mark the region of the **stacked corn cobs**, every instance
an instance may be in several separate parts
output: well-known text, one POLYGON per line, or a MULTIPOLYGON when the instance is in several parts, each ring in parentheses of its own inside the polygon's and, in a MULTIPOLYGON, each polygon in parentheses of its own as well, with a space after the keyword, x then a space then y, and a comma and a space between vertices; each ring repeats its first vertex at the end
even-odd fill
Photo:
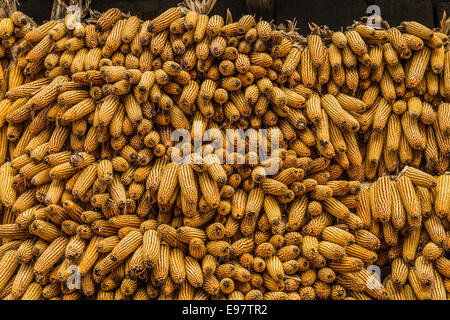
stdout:
POLYGON ((450 260, 446 257, 450 244, 450 176, 444 173, 448 169, 450 150, 450 51, 446 51, 447 35, 410 21, 397 28, 375 30, 361 23, 345 32, 325 33, 318 29, 306 38, 245 15, 236 22, 173 7, 149 22, 133 17, 125 18, 118 9, 109 9, 92 24, 77 23, 71 14, 63 21, 50 21, 32 30, 28 18, 19 12, 0 21, 2 99, 0 103, 0 192, 2 224, 0 228, 0 298, 5 299, 137 299, 448 299, 450 290, 450 260), (264 160, 248 148, 248 137, 225 135, 225 129, 267 129, 266 141, 279 137, 264 160), (182 145, 192 152, 185 163, 173 160, 182 150, 171 137, 175 129, 189 130, 192 137, 201 138, 206 131, 219 133, 199 147, 190 141, 182 145), (225 143, 233 141, 245 149, 245 155, 225 148, 225 143), (216 137, 224 137, 222 145, 211 152, 216 137), (267 172, 275 164, 280 167, 277 172, 267 172), (224 164, 227 157, 237 161, 224 164))

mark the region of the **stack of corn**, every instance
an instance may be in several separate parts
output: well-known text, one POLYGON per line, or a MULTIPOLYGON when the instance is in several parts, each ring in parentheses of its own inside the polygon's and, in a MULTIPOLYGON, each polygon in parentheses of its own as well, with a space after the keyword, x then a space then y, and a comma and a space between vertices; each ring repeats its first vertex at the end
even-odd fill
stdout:
POLYGON ((448 299, 450 290, 450 260, 445 256, 450 247, 450 176, 446 174, 450 153, 450 53, 446 50, 447 34, 410 21, 397 28, 377 29, 359 23, 345 32, 327 32, 317 29, 305 38, 247 14, 234 23, 230 17, 207 16, 211 3, 203 9, 171 8, 149 22, 126 16, 118 9, 109 9, 92 24, 77 23, 72 13, 60 21, 52 20, 33 29, 20 11, 0 21, 1 50, 0 165, 0 298, 5 299, 96 299, 100 300, 199 299, 448 299), (252 149, 250 139, 268 147, 266 157, 252 149), (173 137, 181 132, 192 138, 180 143, 173 137))

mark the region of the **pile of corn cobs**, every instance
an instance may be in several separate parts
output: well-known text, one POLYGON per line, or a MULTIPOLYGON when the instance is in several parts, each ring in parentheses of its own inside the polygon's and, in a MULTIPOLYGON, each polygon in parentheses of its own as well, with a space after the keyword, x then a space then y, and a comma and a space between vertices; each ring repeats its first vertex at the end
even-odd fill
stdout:
POLYGON ((19 11, 0 20, 0 76, 1 86, 0 117, 0 298, 7 300, 63 299, 134 300, 165 299, 335 299, 447 299, 450 291, 450 192, 449 160, 450 150, 450 59, 446 30, 432 30, 416 22, 406 22, 397 28, 377 29, 359 23, 340 33, 317 27, 305 38, 295 32, 295 26, 276 26, 247 14, 237 21, 183 7, 171 8, 149 22, 125 16, 117 9, 109 9, 91 23, 78 22, 73 13, 33 28, 30 19, 19 11))

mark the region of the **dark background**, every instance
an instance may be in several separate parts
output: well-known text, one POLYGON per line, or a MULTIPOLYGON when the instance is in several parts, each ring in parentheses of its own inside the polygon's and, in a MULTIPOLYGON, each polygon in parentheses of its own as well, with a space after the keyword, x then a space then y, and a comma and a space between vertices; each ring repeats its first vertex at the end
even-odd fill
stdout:
MULTIPOLYGON (((211 14, 219 14, 224 16, 228 7, 236 20, 244 13, 254 13, 268 20, 273 20, 278 23, 283 22, 287 19, 297 18, 300 32, 307 33, 307 22, 314 22, 320 25, 327 25, 336 30, 352 24, 354 20, 366 15, 367 6, 375 4, 381 8, 381 16, 393 26, 399 25, 402 21, 409 20, 418 21, 428 26, 438 26, 444 9, 450 14, 450 1, 431 0, 307 0, 218 0, 211 14)), ((166 9, 177 4, 183 0, 92 0, 91 9, 102 11, 112 7, 118 7, 124 12, 133 14, 145 19, 150 19, 166 9)), ((21 0, 19 9, 33 18, 39 23, 50 18, 53 0, 21 0)))

